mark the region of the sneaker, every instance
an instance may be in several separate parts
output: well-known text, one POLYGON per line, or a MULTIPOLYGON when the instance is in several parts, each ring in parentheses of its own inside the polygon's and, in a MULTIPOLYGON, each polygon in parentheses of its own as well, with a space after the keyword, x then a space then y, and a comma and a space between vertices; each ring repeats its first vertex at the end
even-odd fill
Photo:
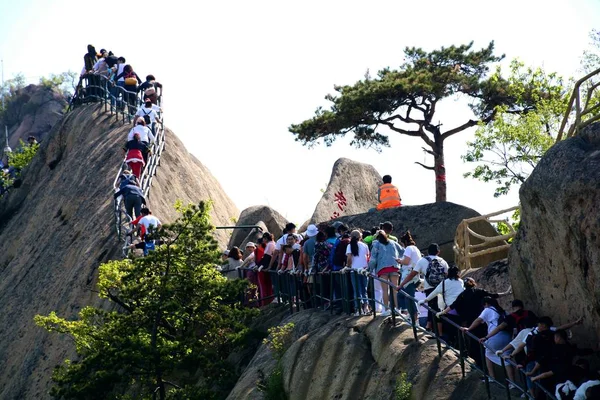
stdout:
POLYGON ((353 316, 358 317, 360 316, 360 314, 358 311, 354 313, 353 316))
POLYGON ((380 312, 380 316, 385 317, 389 317, 391 314, 391 310, 388 309, 384 310, 381 314, 380 312))

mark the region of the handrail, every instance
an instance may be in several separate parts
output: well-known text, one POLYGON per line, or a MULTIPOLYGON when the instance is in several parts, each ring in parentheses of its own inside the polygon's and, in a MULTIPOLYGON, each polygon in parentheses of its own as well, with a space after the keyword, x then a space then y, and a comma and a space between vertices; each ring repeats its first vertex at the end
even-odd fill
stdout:
POLYGON ((583 128, 600 119, 600 102, 590 107, 590 102, 593 98, 593 92, 600 86, 600 82, 594 83, 589 87, 586 96, 585 103, 582 110, 581 99, 581 94, 580 89, 583 84, 595 76, 600 75, 600 67, 584 76, 576 82, 568 103, 567 110, 562 120, 556 140, 556 144, 563 139, 563 135, 567 138, 573 137, 580 132, 583 128), (573 111, 575 111, 575 122, 569 128, 565 135, 565 129, 568 121, 573 111), (582 122, 582 116, 593 112, 594 114, 588 119, 582 122))
MULTIPOLYGON (((290 271, 277 271, 270 269, 261 271, 271 274, 278 283, 277 292, 270 296, 251 300, 247 300, 244 293, 241 293, 245 303, 250 305, 274 298, 281 300, 288 299, 290 311, 294 313, 294 306, 298 312, 302 304, 312 301, 312 307, 319 307, 320 302, 315 301, 316 299, 328 301, 333 314, 333 303, 342 301, 342 310, 350 315, 350 307, 345 306, 358 299, 351 298, 343 287, 345 280, 341 280, 342 287, 340 299, 333 299, 334 277, 347 274, 358 274, 355 270, 345 271, 328 271, 308 273, 299 269, 290 271), (285 279, 293 281, 302 277, 311 275, 315 277, 314 283, 319 283, 320 293, 315 293, 314 287, 310 299, 303 302, 300 298, 301 283, 286 284, 285 279), (329 284, 330 298, 323 297, 323 281, 318 282, 317 278, 321 277, 330 275, 329 284), (286 293, 287 288, 292 290, 286 293)), ((416 321, 409 320, 402 315, 392 312, 390 316, 392 325, 396 326, 396 319, 399 318, 410 325, 413 331, 414 340, 418 342, 418 332, 432 336, 436 341, 439 356, 442 357, 442 345, 459 356, 463 378, 466 377, 465 362, 484 375, 488 398, 491 398, 490 382, 505 388, 507 399, 511 399, 509 384, 511 384, 529 399, 534 399, 529 393, 527 389, 520 386, 517 382, 511 382, 507 376, 503 384, 489 375, 485 361, 485 349, 494 350, 472 333, 461 331, 462 327, 445 316, 435 317, 449 324, 459 331, 458 337, 459 349, 454 348, 441 337, 437 329, 437 323, 433 323, 433 332, 428 331, 418 325, 416 321), (465 354, 466 338, 476 341, 479 345, 483 364, 481 368, 465 354)), ((373 274, 367 274, 368 286, 374 294, 374 281, 388 284, 390 307, 395 309, 395 291, 414 303, 419 302, 416 298, 408 294, 402 289, 388 280, 380 278, 373 274)), ((377 317, 375 302, 381 303, 367 294, 366 299, 372 306, 371 310, 373 318, 377 317)), ((535 387, 544 392, 549 399, 556 400, 556 397, 537 382, 532 382, 535 387)), ((243 278, 245 272, 256 272, 256 268, 237 268, 239 278, 243 278)), ((517 366, 512 360, 506 360, 500 356, 501 366, 505 372, 506 363, 516 368, 517 366)), ((434 315, 438 312, 426 304, 421 305, 434 315)), ((525 377, 524 370, 517 368, 521 375, 525 377)), ((357 312, 362 315, 360 307, 357 312)))
MULTIPOLYGON (((138 108, 143 102, 139 95, 115 84, 107 77, 99 74, 87 73, 81 75, 74 94, 69 104, 68 112, 72 110, 79 103, 83 103, 90 99, 98 100, 104 104, 104 111, 116 114, 116 119, 124 124, 129 123, 134 119, 134 115, 129 112, 133 107, 138 108), (135 96, 135 101, 133 105, 129 104, 129 100, 135 96), (89 83, 91 78, 100 84, 89 83)), ((153 178, 160 163, 161 156, 165 146, 165 127, 162 109, 159 113, 159 121, 155 122, 156 131, 154 141, 151 145, 147 162, 139 180, 140 187, 145 197, 149 197, 153 178)), ((115 223, 118 240, 127 242, 130 229, 123 236, 123 215, 125 218, 125 226, 129 227, 132 217, 123 210, 122 198, 118 197, 114 202, 115 223)), ((126 164, 126 157, 124 157, 119 166, 118 171, 113 182, 113 188, 117 189, 120 176, 126 164)), ((162 94, 157 102, 162 103, 162 94)))

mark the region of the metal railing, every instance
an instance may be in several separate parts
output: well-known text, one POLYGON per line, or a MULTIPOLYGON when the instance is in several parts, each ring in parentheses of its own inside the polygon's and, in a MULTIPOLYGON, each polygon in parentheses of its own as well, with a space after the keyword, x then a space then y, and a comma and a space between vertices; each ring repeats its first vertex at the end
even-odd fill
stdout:
MULTIPOLYGON (((247 278, 249 273, 266 274, 268 277, 267 284, 272 284, 274 289, 272 294, 250 298, 247 291, 241 294, 241 301, 248 306, 263 306, 275 300, 279 303, 289 307, 290 313, 301 311, 302 308, 320 308, 333 314, 334 310, 351 315, 353 306, 367 300, 370 307, 370 313, 374 320, 377 316, 377 303, 385 308, 388 306, 375 299, 375 282, 378 281, 388 286, 389 309, 396 310, 396 292, 406 300, 414 302, 416 310, 418 300, 391 282, 371 274, 367 274, 367 298, 357 298, 355 293, 351 294, 348 278, 352 279, 352 275, 360 275, 355 270, 319 272, 309 274, 299 271, 275 271, 271 269, 258 272, 257 268, 237 268, 237 275, 239 279, 247 278), (312 288, 307 290, 305 279, 312 276, 312 288)), ((442 357, 442 347, 456 354, 459 359, 463 379, 466 375, 466 364, 484 375, 487 397, 491 399, 491 384, 503 388, 507 399, 517 398, 523 393, 526 398, 533 399, 525 384, 505 378, 503 382, 495 379, 489 374, 485 360, 485 349, 495 350, 484 343, 480 342, 480 338, 470 332, 463 332, 460 325, 445 316, 436 317, 436 311, 424 303, 423 306, 433 315, 432 332, 425 329, 412 319, 394 311, 389 316, 391 322, 394 327, 399 320, 410 325, 415 341, 419 341, 419 333, 431 336, 436 342, 438 356, 442 357), (458 348, 454 347, 440 336, 436 320, 445 322, 458 331, 457 336, 458 348), (481 367, 468 353, 469 345, 477 343, 481 359, 481 367), (512 389, 519 391, 518 396, 511 393, 512 389)), ((500 355, 501 366, 505 376, 507 364, 518 371, 525 382, 525 373, 513 360, 506 360, 500 355)), ((556 400, 556 397, 535 380, 532 385, 546 395, 547 399, 556 400)), ((355 313, 365 316, 361 307, 356 307, 355 313)), ((228 270, 225 274, 231 273, 235 270, 228 270)))
MULTIPOLYGON (((124 87, 117 86, 108 78, 101 75, 88 73, 81 76, 74 94, 69 104, 68 112, 78 105, 85 104, 91 100, 103 103, 104 111, 116 116, 116 120, 124 124, 134 122, 134 116, 139 106, 143 105, 141 93, 127 91, 124 87)), ((147 161, 139 180, 140 187, 145 197, 149 197, 153 179, 161 160, 161 156, 165 146, 165 133, 164 114, 162 110, 158 112, 159 120, 155 122, 154 131, 155 140, 151 144, 147 161)), ((123 255, 127 254, 129 244, 131 244, 133 227, 131 226, 132 216, 128 215, 124 208, 121 195, 114 202, 115 228, 119 242, 123 242, 123 255)), ((118 171, 113 182, 113 188, 117 189, 119 185, 119 178, 126 166, 126 158, 125 156, 118 167, 118 171)), ((162 93, 157 102, 162 105, 162 93)))

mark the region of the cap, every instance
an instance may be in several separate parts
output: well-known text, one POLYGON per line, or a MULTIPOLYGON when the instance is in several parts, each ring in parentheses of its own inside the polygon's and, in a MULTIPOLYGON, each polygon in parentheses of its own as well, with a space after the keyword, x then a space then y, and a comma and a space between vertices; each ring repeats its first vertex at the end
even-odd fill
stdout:
POLYGON ((229 254, 229 250, 224 250, 222 254, 228 256, 229 254))
POLYGON ((248 247, 252 247, 256 248, 256 245, 252 242, 247 242, 245 247, 248 248, 248 247))

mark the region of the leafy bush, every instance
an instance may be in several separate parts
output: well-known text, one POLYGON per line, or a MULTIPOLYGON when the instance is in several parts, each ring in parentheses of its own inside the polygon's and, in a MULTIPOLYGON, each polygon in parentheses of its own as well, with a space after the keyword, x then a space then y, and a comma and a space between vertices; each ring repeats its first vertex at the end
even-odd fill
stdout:
POLYGON ((408 381, 407 374, 406 372, 402 372, 399 377, 396 383, 395 391, 394 392, 396 400, 410 400, 412 392, 412 383, 408 381))
POLYGON ((295 325, 292 323, 285 324, 287 325, 273 327, 268 329, 269 337, 264 339, 263 343, 270 349, 274 356, 278 361, 282 358, 290 343, 292 338, 293 329, 295 325))

